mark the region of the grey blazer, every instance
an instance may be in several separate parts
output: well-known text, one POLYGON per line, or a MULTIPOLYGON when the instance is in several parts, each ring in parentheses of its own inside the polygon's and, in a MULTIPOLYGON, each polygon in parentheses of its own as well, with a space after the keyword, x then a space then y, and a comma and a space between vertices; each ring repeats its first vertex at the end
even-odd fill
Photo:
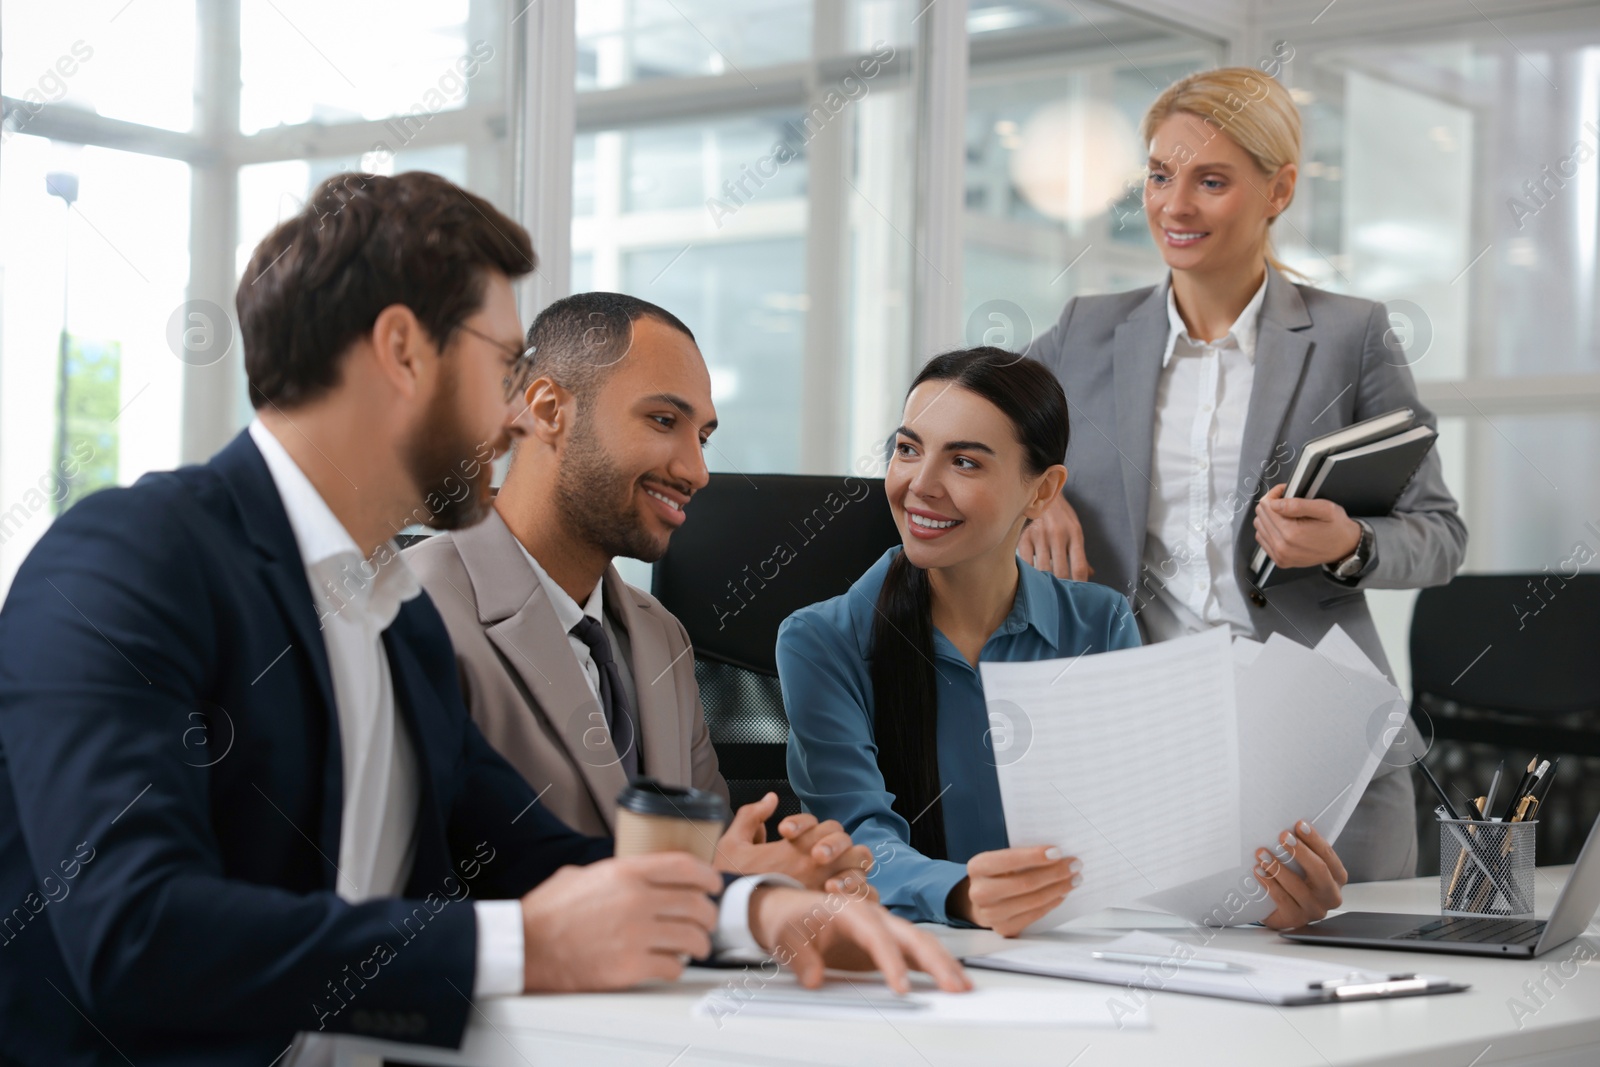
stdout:
MULTIPOLYGON (((485 737, 539 791, 544 807, 580 833, 613 836, 616 796, 627 783, 596 699, 539 580, 498 512, 493 510, 479 525, 426 539, 402 553, 443 618, 451 637, 466 704, 485 737)), ((692 786, 729 796, 705 724, 688 636, 681 623, 652 596, 623 582, 614 567, 607 567, 603 595, 614 624, 626 634, 628 657, 637 692, 643 760, 641 772, 671 784, 692 786)))
MULTIPOLYGON (((1245 423, 1235 498, 1235 568, 1259 640, 1279 631, 1303 644, 1313 645, 1335 624, 1342 626, 1377 666, 1393 676, 1364 598, 1366 588, 1415 588, 1447 583, 1461 563, 1468 534, 1443 480, 1437 451, 1431 452, 1390 516, 1367 520, 1374 530, 1375 558, 1353 584, 1339 584, 1317 567, 1290 570, 1263 594, 1253 589, 1249 564, 1257 547, 1252 524, 1256 501, 1272 486, 1287 480, 1307 440, 1400 406, 1415 408, 1419 421, 1434 427, 1437 419, 1419 401, 1403 349, 1393 337, 1384 305, 1291 283, 1271 266, 1258 326, 1253 384, 1245 423)), ((1058 322, 1026 349, 1054 372, 1066 392, 1071 423, 1066 496, 1079 516, 1095 580, 1125 593, 1137 613, 1153 579, 1143 563, 1152 478, 1154 418, 1159 372, 1169 328, 1166 307, 1168 282, 1148 289, 1069 300, 1058 322)), ((1414 791, 1404 758, 1387 757, 1337 842, 1353 882, 1413 876, 1416 858, 1414 791)))

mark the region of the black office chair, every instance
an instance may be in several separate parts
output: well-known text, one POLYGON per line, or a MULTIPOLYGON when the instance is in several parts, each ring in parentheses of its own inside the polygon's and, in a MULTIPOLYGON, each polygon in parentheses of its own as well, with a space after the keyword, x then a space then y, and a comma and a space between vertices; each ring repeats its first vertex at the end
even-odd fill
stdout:
POLYGON ((776 822, 800 809, 788 782, 785 760, 788 726, 776 673, 775 644, 779 624, 797 609, 844 593, 887 549, 901 542, 879 479, 836 476, 715 474, 688 506, 689 521, 673 534, 667 554, 653 566, 652 592, 685 626, 694 650, 696 675, 711 738, 735 808, 774 790, 781 801, 768 826, 769 839, 776 839, 776 822))
MULTIPOLYGON (((1496 806, 1500 806, 1535 752, 1543 759, 1563 756, 1559 772, 1541 810, 1537 860, 1540 865, 1573 863, 1600 806, 1600 574, 1461 575, 1445 586, 1421 590, 1409 632, 1414 717, 1423 733, 1434 736, 1427 763, 1448 790, 1456 783, 1476 796, 1484 793, 1501 758, 1508 763, 1496 806)), ((1433 809, 1438 798, 1415 771, 1417 792, 1420 874, 1437 873, 1438 841, 1433 809)), ((1460 794, 1451 796, 1458 809, 1467 806, 1460 794)))

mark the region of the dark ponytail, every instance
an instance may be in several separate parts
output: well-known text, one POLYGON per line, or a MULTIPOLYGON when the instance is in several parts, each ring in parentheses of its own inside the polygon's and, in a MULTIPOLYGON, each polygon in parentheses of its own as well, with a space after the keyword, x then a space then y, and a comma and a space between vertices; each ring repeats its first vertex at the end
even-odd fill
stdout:
MULTIPOLYGON (((930 858, 947 858, 937 751, 938 678, 934 665, 931 594, 928 576, 901 552, 892 561, 877 601, 870 666, 875 708, 874 727, 878 764, 896 811, 909 822, 911 847, 930 858)), ((929 381, 948 381, 991 401, 1011 422, 1025 451, 1030 477, 1064 461, 1069 437, 1067 403, 1059 382, 1041 363, 1001 349, 982 347, 937 355, 924 366, 910 389, 929 381)))

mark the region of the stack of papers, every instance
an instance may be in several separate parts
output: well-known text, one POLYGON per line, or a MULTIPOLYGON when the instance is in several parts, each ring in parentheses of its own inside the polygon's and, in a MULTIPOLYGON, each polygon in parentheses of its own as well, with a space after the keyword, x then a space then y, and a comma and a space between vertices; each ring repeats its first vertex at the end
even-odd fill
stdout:
POLYGON ((1335 842, 1408 711, 1402 695, 1337 626, 1313 650, 1277 634, 1263 644, 1241 638, 1232 642, 1223 628, 1150 646, 1064 660, 979 665, 991 716, 1001 715, 1028 738, 1026 750, 1002 760, 997 772, 1012 846, 1054 844, 1082 861, 1084 884, 1028 932, 1043 930, 1108 907, 1153 907, 1208 926, 1235 925, 1262 920, 1276 907, 1252 876, 1256 848, 1275 846, 1280 833, 1303 818, 1335 842))

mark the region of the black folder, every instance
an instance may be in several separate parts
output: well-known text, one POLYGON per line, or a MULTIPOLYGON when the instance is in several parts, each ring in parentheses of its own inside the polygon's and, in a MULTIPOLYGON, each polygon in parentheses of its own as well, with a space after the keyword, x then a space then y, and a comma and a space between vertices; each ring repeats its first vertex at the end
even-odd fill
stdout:
MULTIPOLYGON (((1325 456, 1318 465, 1306 489, 1297 495, 1307 499, 1325 499, 1340 504, 1352 518, 1382 517, 1389 514, 1421 465, 1437 437, 1436 431, 1426 426, 1415 426, 1390 436, 1325 456)), ((1269 558, 1258 572, 1257 586, 1264 589, 1277 582, 1278 570, 1269 558)))

